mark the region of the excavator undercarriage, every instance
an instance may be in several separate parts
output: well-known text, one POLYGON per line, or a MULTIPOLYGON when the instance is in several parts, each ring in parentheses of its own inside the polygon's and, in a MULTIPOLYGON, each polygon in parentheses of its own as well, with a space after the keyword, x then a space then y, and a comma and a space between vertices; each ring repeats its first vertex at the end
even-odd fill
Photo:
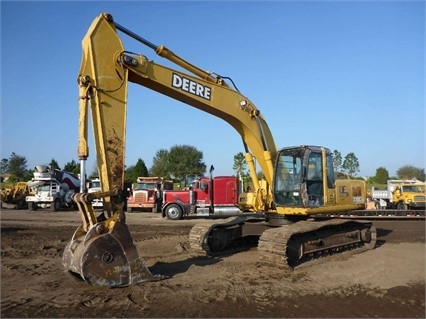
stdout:
POLYGON ((377 235, 375 227, 371 222, 363 221, 333 219, 319 221, 312 219, 304 220, 281 226, 272 226, 258 216, 239 216, 241 217, 230 218, 222 222, 213 221, 201 223, 192 227, 189 238, 191 250, 200 255, 216 256, 248 249, 257 245, 261 261, 279 267, 284 267, 292 269, 307 265, 321 258, 335 254, 345 252, 358 253, 375 247, 377 235))

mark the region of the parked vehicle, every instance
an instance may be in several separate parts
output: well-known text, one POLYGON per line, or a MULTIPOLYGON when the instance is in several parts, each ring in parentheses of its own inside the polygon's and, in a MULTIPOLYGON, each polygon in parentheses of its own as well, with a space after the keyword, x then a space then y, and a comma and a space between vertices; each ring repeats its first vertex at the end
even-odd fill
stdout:
POLYGON ((17 182, 9 185, 8 187, 1 189, 0 196, 1 194, 1 202, 4 203, 15 205, 16 208, 21 209, 25 209, 28 207, 26 201, 26 196, 30 195, 30 190, 26 182, 17 182))
POLYGON ((419 209, 425 209, 426 196, 425 195, 425 184, 414 180, 387 180, 387 188, 372 188, 371 197, 374 202, 377 209, 396 209, 400 210, 419 209))
MULTIPOLYGON (((239 196, 240 192, 238 178, 234 176, 221 176, 213 177, 206 177, 196 178, 188 189, 164 191, 163 196, 162 216, 172 220, 177 220, 182 219, 186 216, 190 215, 203 216, 231 216, 242 215, 243 213, 239 206, 239 196)), ((209 171, 212 172, 213 168, 209 171)))
MULTIPOLYGON (((100 192, 101 190, 101 184, 100 179, 96 177, 88 182, 87 192, 89 193, 100 192)), ((103 202, 102 198, 94 198, 91 203, 94 208, 102 209, 103 207, 103 202)))
POLYGON ((26 201, 30 210, 36 210, 39 208, 49 208, 53 211, 58 211, 63 208, 75 206, 71 196, 80 191, 80 181, 77 175, 73 173, 55 169, 50 165, 36 165, 33 174, 34 176, 31 181, 27 182, 27 185, 33 190, 33 194, 26 196, 26 201))
POLYGON ((127 212, 131 212, 135 209, 148 210, 155 213, 161 209, 163 192, 165 190, 173 190, 173 181, 169 180, 165 180, 160 177, 138 177, 136 186, 132 190, 131 194, 127 200, 127 212))

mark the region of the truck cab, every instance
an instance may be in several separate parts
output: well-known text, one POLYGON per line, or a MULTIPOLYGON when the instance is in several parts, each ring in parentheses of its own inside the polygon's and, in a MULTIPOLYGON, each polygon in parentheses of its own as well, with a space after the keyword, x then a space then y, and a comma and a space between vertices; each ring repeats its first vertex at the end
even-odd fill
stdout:
POLYGON ((406 210, 409 209, 425 209, 425 198, 424 189, 421 185, 411 184, 401 184, 395 188, 392 194, 392 200, 396 205, 398 209, 406 210))
POLYGON ((212 178, 204 177, 195 179, 189 189, 181 190, 168 190, 163 193, 163 197, 162 216, 172 220, 178 220, 190 215, 203 216, 235 216, 243 213, 239 207, 239 195, 240 193, 238 179, 234 176, 219 176, 212 178))

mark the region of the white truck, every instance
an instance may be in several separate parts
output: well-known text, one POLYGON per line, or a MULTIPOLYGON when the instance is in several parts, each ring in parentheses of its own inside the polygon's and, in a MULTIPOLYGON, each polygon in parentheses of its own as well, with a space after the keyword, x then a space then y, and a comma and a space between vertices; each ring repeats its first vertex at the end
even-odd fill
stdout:
MULTIPOLYGON (((101 191, 101 183, 99 178, 94 178, 88 182, 87 192, 90 193, 97 192, 101 191)), ((92 206, 97 209, 102 209, 103 207, 103 202, 101 198, 99 199, 94 199, 92 202, 92 206)))
POLYGON ((53 211, 58 211, 65 207, 73 207, 74 203, 72 199, 72 194, 79 192, 80 186, 80 181, 77 175, 70 172, 62 171, 55 169, 50 165, 36 165, 33 173, 34 177, 26 183, 32 191, 30 196, 26 196, 26 201, 30 210, 36 210, 39 208, 49 208, 53 211))
POLYGON ((372 200, 375 202, 376 209, 396 209, 400 210, 419 209, 425 209, 426 196, 425 191, 425 184, 416 180, 387 180, 387 188, 372 188, 371 195, 372 200))

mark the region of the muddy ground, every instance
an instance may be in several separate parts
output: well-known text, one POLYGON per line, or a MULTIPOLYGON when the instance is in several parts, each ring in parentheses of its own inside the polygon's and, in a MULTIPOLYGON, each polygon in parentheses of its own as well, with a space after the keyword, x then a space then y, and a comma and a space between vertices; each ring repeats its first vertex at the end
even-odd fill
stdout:
POLYGON ((158 214, 144 213, 127 214, 127 222, 139 253, 152 273, 166 275, 170 278, 160 281, 143 283, 124 288, 93 287, 64 273, 61 259, 64 248, 80 222, 77 212, 20 211, 2 209, 1 214, 1 317, 56 317, 116 317, 120 318, 139 317, 227 317, 274 317, 285 318, 302 317, 341 318, 346 317, 425 318, 425 221, 375 221, 378 232, 378 245, 376 249, 355 255, 334 256, 326 261, 293 271, 288 271, 261 264, 257 256, 256 248, 233 255, 216 258, 193 258, 188 250, 188 234, 192 225, 202 220, 194 219, 174 222, 162 219, 158 214))

